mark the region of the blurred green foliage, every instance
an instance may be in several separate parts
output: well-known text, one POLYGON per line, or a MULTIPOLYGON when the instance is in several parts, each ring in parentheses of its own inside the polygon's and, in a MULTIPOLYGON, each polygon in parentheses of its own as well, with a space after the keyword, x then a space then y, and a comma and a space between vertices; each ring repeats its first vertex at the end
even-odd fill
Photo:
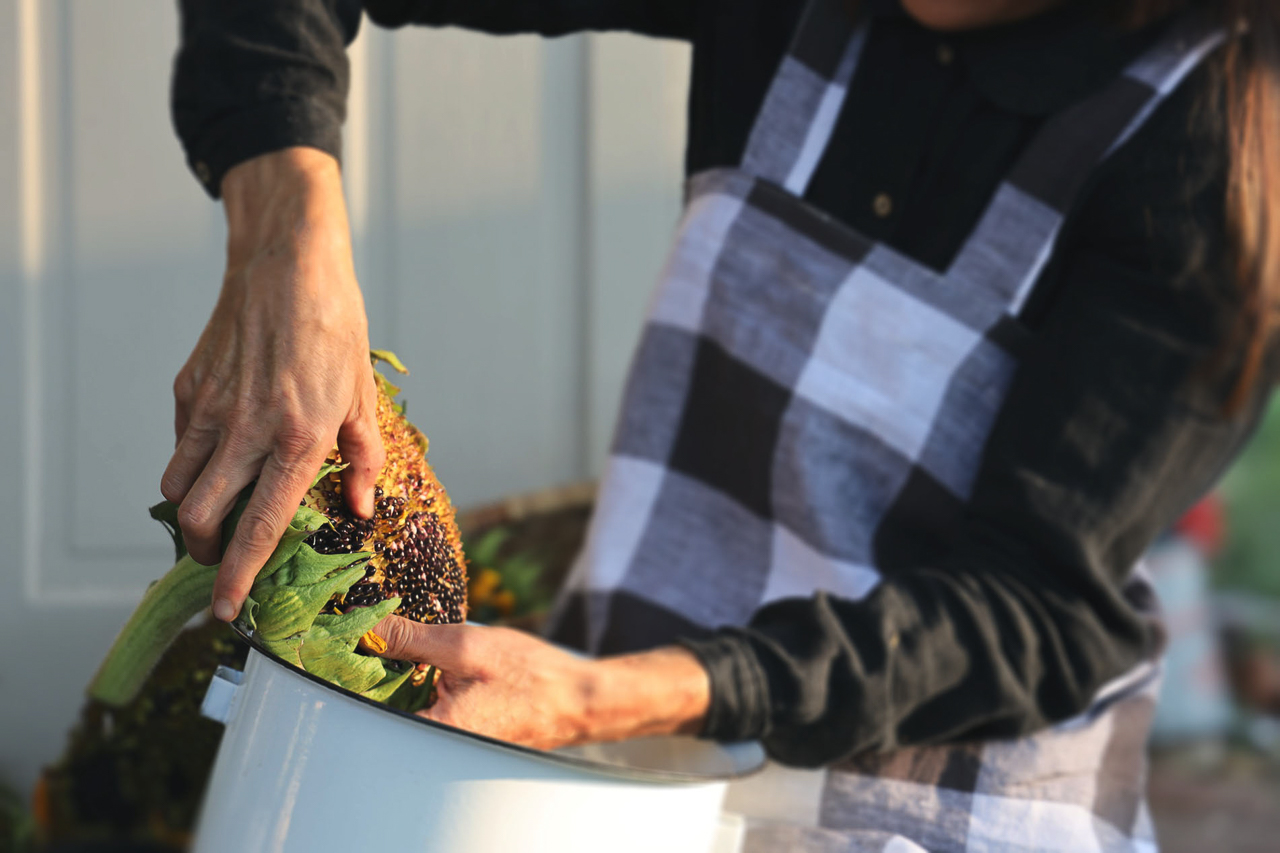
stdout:
POLYGON ((0 853, 26 853, 34 848, 35 841, 35 822, 23 799, 17 794, 4 786, 0 786, 0 853))
POLYGON ((1280 599, 1280 395, 1272 403, 1256 434, 1225 476, 1220 486, 1227 510, 1227 540, 1224 550, 1215 561, 1215 585, 1280 599))
POLYGON ((520 550, 512 554, 507 546, 513 533, 507 527, 499 526, 487 531, 477 539, 464 541, 464 548, 470 567, 469 620, 491 624, 544 612, 551 605, 552 595, 544 582, 545 564, 530 552, 520 550))

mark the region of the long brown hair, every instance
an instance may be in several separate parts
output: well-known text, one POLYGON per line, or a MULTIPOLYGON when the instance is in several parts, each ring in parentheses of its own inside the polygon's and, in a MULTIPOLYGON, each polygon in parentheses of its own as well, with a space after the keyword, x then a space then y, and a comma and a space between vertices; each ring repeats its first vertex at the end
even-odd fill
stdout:
MULTIPOLYGON (((1250 396, 1276 325, 1280 298, 1280 211, 1273 209, 1280 204, 1280 3, 1275 0, 1210 0, 1202 5, 1219 15, 1229 35, 1223 66, 1225 71, 1224 106, 1229 164, 1226 205, 1232 263, 1243 306, 1231 342, 1230 362, 1239 368, 1225 410, 1237 413, 1250 396)), ((1139 27, 1192 4, 1186 0, 1128 0, 1120 7, 1126 23, 1139 27)))

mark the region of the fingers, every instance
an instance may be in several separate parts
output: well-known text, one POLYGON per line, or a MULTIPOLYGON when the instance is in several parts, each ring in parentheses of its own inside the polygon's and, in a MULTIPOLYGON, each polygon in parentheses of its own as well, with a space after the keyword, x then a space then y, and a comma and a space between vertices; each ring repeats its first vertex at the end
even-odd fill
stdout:
POLYGON ((199 428, 192 428, 188 426, 180 439, 161 479, 161 492, 166 499, 175 504, 182 503, 218 447, 219 435, 218 431, 199 428))
POLYGON ((458 625, 429 625, 393 615, 385 618, 374 628, 374 632, 387 641, 387 649, 379 655, 386 658, 432 664, 446 670, 458 669, 465 661, 465 646, 466 632, 474 630, 472 626, 458 625))
POLYGON ((174 425, 175 435, 175 449, 180 442, 187 430, 190 420, 190 415, 189 408, 180 402, 175 402, 175 409, 174 425))
POLYGON ((205 428, 188 435, 197 391, 193 372, 188 362, 177 374, 173 383, 173 392, 175 405, 175 451, 162 477, 160 490, 166 499, 180 505, 218 446, 220 435, 220 430, 205 428))
POLYGON ((175 416, 174 420, 175 436, 175 448, 182 439, 190 422, 191 408, 195 398, 196 386, 192 372, 185 365, 175 378, 173 385, 173 392, 175 404, 175 416))
POLYGON ((385 454, 375 415, 374 393, 370 387, 364 396, 366 402, 361 405, 353 418, 344 423, 338 432, 337 441, 342 460, 348 464, 341 474, 344 495, 349 509, 358 517, 371 518, 374 512, 374 488, 385 461, 385 454))
POLYGON ((223 523, 242 490, 256 478, 262 466, 263 454, 248 454, 238 451, 234 442, 223 441, 208 461, 195 483, 181 500, 178 512, 178 519, 187 549, 193 558, 205 565, 216 565, 221 557, 221 535, 223 523))
POLYGON ((213 610, 216 617, 225 621, 235 618, 259 571, 274 550, 282 534, 294 516, 328 450, 328 444, 307 441, 300 444, 280 444, 263 465, 255 490, 237 524, 234 535, 226 550, 214 585, 213 610))

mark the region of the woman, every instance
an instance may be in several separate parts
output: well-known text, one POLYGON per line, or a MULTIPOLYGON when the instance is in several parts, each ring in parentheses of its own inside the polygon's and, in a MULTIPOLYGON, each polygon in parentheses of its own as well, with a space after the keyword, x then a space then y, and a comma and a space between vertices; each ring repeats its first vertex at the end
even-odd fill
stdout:
MULTIPOLYGON (((1275 192, 1278 26, 1271 4, 1022 0, 810 2, 377 3, 367 11, 380 23, 454 23, 495 32, 622 28, 692 40, 688 204, 630 377, 616 441, 587 544, 554 618, 553 638, 613 657, 584 662, 514 631, 384 622, 390 655, 433 661, 446 671, 432 718, 537 747, 682 730, 722 739, 759 738, 783 766, 735 793, 731 806, 753 816, 748 849, 1144 849, 1153 843, 1142 799, 1144 742, 1161 639, 1151 594, 1135 565, 1145 545, 1213 481, 1254 425, 1276 372, 1268 344, 1280 241, 1267 207, 1275 192)), ((359 512, 379 461, 366 440, 363 315, 343 238, 299 242, 288 235, 346 233, 333 156, 345 69, 340 55, 359 15, 315 2, 283 12, 188 2, 175 84, 175 120, 198 176, 226 198, 232 246, 223 300, 178 383, 180 445, 164 481, 165 497, 183 503, 192 553, 215 548, 219 481, 231 495, 261 471, 259 507, 297 505, 270 419, 236 437, 229 412, 258 408, 273 386, 308 387, 303 364, 263 372, 261 352, 326 352, 326 389, 300 399, 333 427, 293 459, 323 458, 335 433, 353 467, 347 491, 359 512), (357 313, 349 335, 296 323, 280 333, 253 323, 294 298, 298 270, 330 283, 305 298, 357 313), (230 474, 217 439, 257 448, 230 474), (226 62, 253 72, 227 83, 226 62)), ((214 611, 230 619, 272 538, 229 546, 214 611)))

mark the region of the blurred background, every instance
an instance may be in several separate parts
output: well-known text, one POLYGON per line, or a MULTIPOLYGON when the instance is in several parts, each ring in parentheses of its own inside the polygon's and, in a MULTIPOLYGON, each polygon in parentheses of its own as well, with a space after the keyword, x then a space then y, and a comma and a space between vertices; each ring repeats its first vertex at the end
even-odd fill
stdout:
MULTIPOLYGON (((381 31, 366 22, 351 53, 353 74, 344 163, 359 278, 366 294, 373 346, 395 350, 412 371, 402 384, 412 419, 431 437, 434 464, 457 503, 463 506, 593 476, 603 459, 626 363, 679 209, 687 48, 624 36, 488 38, 456 31, 381 31)), ((59 749, 86 680, 141 593, 173 560, 166 534, 147 514, 173 446, 171 384, 209 315, 222 278, 223 215, 187 171, 167 113, 170 66, 178 42, 175 4, 141 0, 0 0, 0 466, 8 486, 0 494, 3 594, 0 605, 0 753, 0 776, 21 789, 59 749)))
MULTIPOLYGON (((413 372, 402 383, 412 419, 432 438, 432 461, 458 506, 470 507, 468 548, 486 574, 480 602, 493 618, 535 616, 589 512, 590 487, 556 488, 593 479, 604 459, 623 374, 679 208, 688 58, 685 46, 619 35, 498 39, 451 31, 382 31, 366 24, 351 52, 353 72, 344 164, 359 277, 367 297, 373 345, 396 351, 413 372)), ((168 537, 147 515, 173 444, 170 382, 202 329, 221 281, 224 232, 221 213, 187 172, 169 124, 167 92, 178 27, 173 4, 141 0, 0 0, 0 465, 6 485, 0 499, 0 831, 6 810, 22 813, 40 769, 62 754, 87 681, 135 601, 172 560, 168 537)), ((1280 421, 1278 408, 1213 499, 1156 546, 1151 563, 1170 610, 1171 664, 1155 734, 1154 807, 1166 850, 1276 850, 1280 831, 1280 421)))

